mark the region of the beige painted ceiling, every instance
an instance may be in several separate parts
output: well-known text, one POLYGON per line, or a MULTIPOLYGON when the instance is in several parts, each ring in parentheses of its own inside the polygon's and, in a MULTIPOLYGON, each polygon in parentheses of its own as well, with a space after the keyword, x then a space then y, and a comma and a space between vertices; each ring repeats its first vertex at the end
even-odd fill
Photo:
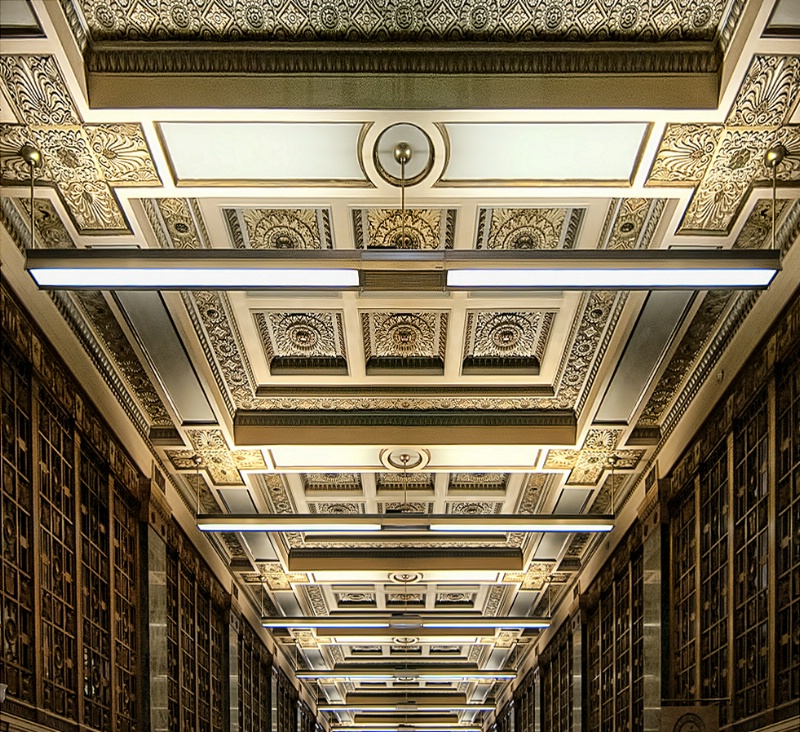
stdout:
MULTIPOLYGON (((166 477, 166 501, 189 529, 198 497, 203 512, 390 513, 405 501, 426 514, 618 513, 618 526, 606 543, 618 541, 643 501, 646 484, 668 470, 703 409, 724 390, 738 364, 797 285, 800 158, 800 57, 792 22, 771 20, 772 3, 714 0, 511 2, 507 0, 352 2, 257 0, 31 0, 40 30, 5 34, 0 54, 3 271, 65 352, 74 357, 141 464, 166 477), (197 292, 175 293, 35 292, 18 249, 28 244, 27 168, 16 153, 25 141, 44 154, 34 209, 36 246, 204 249, 446 249, 482 251, 564 249, 766 248, 773 234, 766 148, 781 141, 790 153, 778 170, 777 242, 785 251, 784 268, 768 292, 418 292, 399 281, 378 290, 339 293, 197 292), (385 129, 400 122, 418 127, 431 143, 431 169, 406 190, 407 215, 400 216, 400 190, 377 171, 374 146, 385 129), (405 446, 426 456, 427 469, 405 475, 385 468, 385 452, 405 446)), ((211 538, 218 557, 230 566, 248 612, 295 615, 423 611, 521 617, 561 613, 596 570, 605 543, 591 534, 512 534, 366 542, 352 535, 226 534, 211 538)), ((275 634, 294 663, 311 668, 433 664, 495 670, 531 663, 537 632, 503 630, 486 635, 348 636, 301 630, 275 634)), ((397 699, 409 690, 477 703, 502 691, 489 682, 344 680, 319 685, 330 702, 397 699)))

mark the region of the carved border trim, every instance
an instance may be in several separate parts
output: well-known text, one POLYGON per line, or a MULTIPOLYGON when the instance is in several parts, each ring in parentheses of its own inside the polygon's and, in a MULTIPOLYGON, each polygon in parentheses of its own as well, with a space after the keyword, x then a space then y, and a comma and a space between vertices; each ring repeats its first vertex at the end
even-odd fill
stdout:
POLYGON ((632 43, 627 48, 619 44, 554 44, 533 49, 530 44, 502 43, 459 44, 447 43, 404 43, 402 47, 375 43, 353 44, 341 42, 323 43, 267 43, 268 50, 238 47, 228 44, 209 43, 200 49, 187 45, 168 44, 166 48, 156 42, 140 42, 135 45, 116 42, 102 42, 89 45, 84 54, 87 73, 116 74, 198 73, 207 74, 320 74, 326 76, 346 74, 432 74, 436 75, 503 74, 590 74, 717 73, 722 65, 723 53, 718 43, 698 42, 696 48, 652 46, 632 43))

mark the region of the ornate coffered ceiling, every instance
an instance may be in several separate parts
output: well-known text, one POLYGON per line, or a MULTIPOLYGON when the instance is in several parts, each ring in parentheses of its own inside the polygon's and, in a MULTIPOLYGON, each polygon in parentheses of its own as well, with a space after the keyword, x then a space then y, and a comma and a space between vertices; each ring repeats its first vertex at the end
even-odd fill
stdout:
MULTIPOLYGON (((717 397, 729 377, 737 337, 758 341, 761 297, 775 310, 798 281, 800 145, 800 58, 791 42, 764 34, 772 3, 714 0, 587 0, 351 3, 236 0, 62 0, 33 3, 45 30, 32 55, 29 40, 5 37, 0 62, 0 154, 2 271, 62 342, 81 350, 131 423, 156 476, 165 476, 174 513, 190 523, 193 512, 344 514, 416 512, 489 517, 512 513, 622 513, 666 467, 693 418, 693 405, 717 397), (784 251, 784 268, 769 293, 712 291, 690 296, 652 355, 630 360, 639 388, 619 366, 633 337, 654 328, 645 293, 608 291, 471 293, 415 290, 423 269, 371 291, 277 293, 238 291, 164 292, 150 304, 186 356, 184 367, 157 359, 123 296, 106 292, 35 293, 18 252, 29 244, 29 171, 16 153, 26 141, 43 150, 33 214, 36 246, 53 249, 115 246, 193 250, 264 249, 311 255, 354 249, 379 258, 387 249, 470 250, 477 256, 513 256, 514 250, 621 250, 700 246, 757 250, 775 243, 784 251), (431 143, 432 157, 419 180, 406 188, 403 216, 399 188, 377 173, 375 144, 383 131, 400 121, 418 127, 431 143), (776 230, 763 152, 780 140, 790 153, 777 172, 776 230), (385 453, 400 448, 426 457, 423 471, 388 470, 385 453), (207 403, 208 423, 184 418, 183 388, 191 384, 207 403), (501 146, 512 135, 561 141, 535 153, 501 146), (620 392, 628 400, 613 423, 598 419, 620 392), (177 175, 183 148, 203 174, 177 175)), ((211 537, 214 554, 229 564, 247 612, 285 615, 414 611, 529 616, 554 612, 583 588, 601 540, 590 534, 495 532, 418 537, 255 532, 211 537)), ((294 630, 275 634, 288 656, 319 668, 406 662, 500 668, 526 662, 536 643, 536 631, 502 631, 486 636, 349 636, 328 631, 294 630)), ((491 684, 416 681, 321 683, 319 697, 393 693, 410 688, 483 700, 491 684)))

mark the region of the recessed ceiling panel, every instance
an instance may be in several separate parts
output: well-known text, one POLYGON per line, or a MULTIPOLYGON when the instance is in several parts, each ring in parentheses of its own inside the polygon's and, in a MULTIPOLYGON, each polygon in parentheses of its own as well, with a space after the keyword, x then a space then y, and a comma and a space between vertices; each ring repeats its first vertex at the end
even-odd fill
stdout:
POLYGON ((315 185, 342 184, 367 184, 357 156, 358 137, 362 129, 361 123, 291 123, 197 122, 162 122, 158 128, 177 183, 213 184, 223 182, 245 185, 266 185, 293 182, 315 185))
POLYGON ((630 182, 648 129, 648 123, 449 123, 445 125, 449 141, 449 161, 439 185, 477 185, 488 183, 503 185, 530 184, 567 184, 572 185, 606 183, 610 185, 630 182))

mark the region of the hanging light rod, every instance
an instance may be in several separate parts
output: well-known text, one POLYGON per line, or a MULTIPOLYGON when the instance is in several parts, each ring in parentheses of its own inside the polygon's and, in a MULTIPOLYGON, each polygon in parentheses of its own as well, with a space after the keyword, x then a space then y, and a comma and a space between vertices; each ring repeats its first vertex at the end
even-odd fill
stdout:
POLYGON ((465 515, 410 513, 392 514, 202 514, 197 517, 198 529, 207 532, 366 532, 403 532, 408 533, 453 532, 608 532, 613 528, 614 520, 611 515, 533 514, 486 515, 473 514, 465 515))
POLYGON ((780 253, 776 251, 685 249, 620 251, 601 250, 464 251, 376 250, 166 250, 105 248, 88 250, 28 250, 26 268, 42 289, 257 290, 352 290, 379 291, 406 290, 430 291, 492 289, 545 290, 766 288, 780 268, 780 253))
POLYGON ((516 678, 516 672, 485 671, 479 670, 443 670, 420 668, 399 668, 385 671, 366 669, 346 669, 326 671, 297 671, 294 676, 301 680, 390 680, 397 679, 450 680, 512 680, 516 678))
MULTIPOLYGON (((436 629, 466 629, 485 630, 508 629, 540 629, 549 627, 549 620, 545 618, 511 617, 456 616, 452 615, 423 615, 405 614, 392 616, 369 614, 360 616, 352 615, 340 617, 319 617, 313 616, 266 618, 262 620, 263 627, 273 629, 315 629, 320 630, 333 629, 389 629, 393 631, 403 630, 436 629)), ((392 678, 414 676, 400 668, 392 678)))

